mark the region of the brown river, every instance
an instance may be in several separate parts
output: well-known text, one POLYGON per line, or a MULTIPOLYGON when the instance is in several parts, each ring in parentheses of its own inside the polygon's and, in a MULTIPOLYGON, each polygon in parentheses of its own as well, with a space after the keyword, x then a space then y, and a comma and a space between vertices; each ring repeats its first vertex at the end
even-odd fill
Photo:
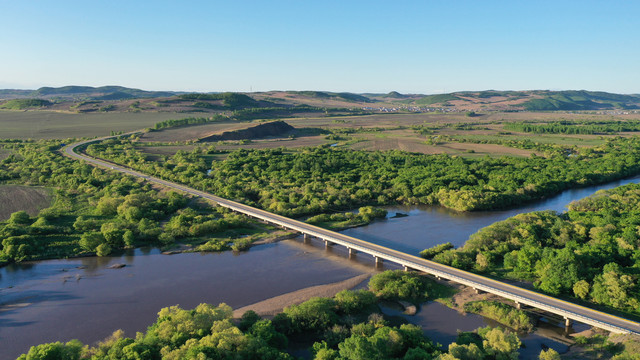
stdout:
MULTIPOLYGON (((217 304, 223 302, 237 308, 302 288, 339 281, 372 271, 374 261, 364 254, 348 260, 344 249, 337 247, 327 252, 319 242, 306 245, 298 238, 273 244, 257 246, 244 253, 193 253, 163 255, 156 249, 137 249, 124 255, 100 258, 96 257, 41 261, 10 265, 0 269, 0 359, 14 359, 34 344, 75 339, 91 344, 108 336, 115 330, 123 329, 128 336, 135 336, 135 331, 143 331, 154 321, 160 308, 178 304, 184 308, 191 308, 203 302, 217 304), (127 264, 122 269, 112 269, 108 267, 118 263, 127 264)), ((389 218, 362 227, 346 230, 346 234, 417 255, 420 250, 448 241, 461 246, 471 234, 483 227, 519 213, 540 210, 564 211, 567 203, 590 195, 599 190, 640 181, 640 176, 600 186, 566 191, 555 197, 510 210, 461 214, 437 207, 389 207, 389 218), (392 217, 398 212, 409 215, 405 217, 392 217)), ((423 326, 427 335, 436 341, 446 345, 454 339, 458 330, 469 331, 492 322, 476 315, 462 315, 437 303, 424 305, 415 316, 407 316, 407 320, 423 326)), ((523 337, 522 358, 536 357, 542 344, 563 352, 567 349, 562 340, 563 328, 542 325, 540 332, 523 337)), ((575 330, 583 330, 585 326, 576 323, 575 330)), ((386 313, 397 315, 392 309, 385 309, 386 313)))

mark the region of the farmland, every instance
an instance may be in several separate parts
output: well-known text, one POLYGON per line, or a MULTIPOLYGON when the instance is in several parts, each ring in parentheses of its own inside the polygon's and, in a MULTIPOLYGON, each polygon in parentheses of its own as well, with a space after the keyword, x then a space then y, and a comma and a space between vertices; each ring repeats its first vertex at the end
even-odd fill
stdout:
POLYGON ((0 221, 8 219, 13 212, 20 211, 25 211, 33 216, 37 214, 39 210, 48 207, 51 203, 52 198, 50 189, 42 187, 34 187, 14 185, 0 185, 0 209, 0 221))
POLYGON ((192 114, 182 114, 157 112, 153 113, 90 113, 82 114, 45 111, 0 111, 0 137, 6 139, 61 139, 100 136, 108 135, 112 131, 121 131, 125 132, 147 127, 164 120, 187 117, 192 114))
MULTIPOLYGON (((225 141, 211 142, 217 150, 229 151, 243 149, 301 148, 321 145, 353 150, 376 151, 398 150, 424 154, 446 154, 471 158, 487 156, 497 157, 507 155, 521 157, 527 157, 534 153, 540 155, 541 151, 533 149, 536 143, 552 146, 579 147, 592 147, 601 145, 609 138, 616 136, 629 136, 633 134, 628 132, 603 134, 534 134, 504 129, 515 123, 570 123, 591 122, 595 123, 636 121, 640 118, 639 114, 617 116, 592 114, 542 113, 491 113, 470 117, 463 114, 380 114, 353 116, 301 117, 283 119, 294 128, 293 132, 261 139, 250 138, 240 141, 225 141), (513 145, 524 142, 533 142, 529 148, 513 145)), ((139 140, 147 145, 142 150, 148 154, 169 156, 180 150, 190 151, 196 146, 195 142, 204 137, 229 131, 235 131, 255 126, 264 120, 249 122, 228 121, 201 125, 180 127, 146 133, 139 140), (162 146, 172 143, 173 147, 162 146)))

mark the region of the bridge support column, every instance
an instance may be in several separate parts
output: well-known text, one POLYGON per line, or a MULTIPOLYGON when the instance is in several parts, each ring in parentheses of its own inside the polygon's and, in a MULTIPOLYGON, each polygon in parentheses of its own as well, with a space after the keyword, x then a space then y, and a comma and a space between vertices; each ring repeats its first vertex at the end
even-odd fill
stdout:
POLYGON ((355 250, 349 247, 347 248, 348 250, 348 257, 351 258, 355 256, 356 252, 355 250))
POLYGON ((516 309, 521 310, 522 306, 521 303, 517 302, 515 302, 515 305, 516 309))
POLYGON ((482 292, 482 290, 475 288, 472 289, 474 290, 476 294, 481 294, 482 292))
POLYGON ((310 238, 310 235, 306 234, 303 234, 303 242, 306 244, 308 244, 310 240, 311 236, 310 238))
POLYGON ((374 256, 375 262, 375 266, 378 267, 382 266, 383 260, 383 259, 377 256, 374 256))
POLYGON ((410 268, 408 266, 404 265, 403 266, 403 270, 406 272, 410 271, 410 268))
POLYGON ((565 323, 565 327, 567 328, 571 327, 573 322, 572 321, 572 320, 567 317, 564 317, 565 323))

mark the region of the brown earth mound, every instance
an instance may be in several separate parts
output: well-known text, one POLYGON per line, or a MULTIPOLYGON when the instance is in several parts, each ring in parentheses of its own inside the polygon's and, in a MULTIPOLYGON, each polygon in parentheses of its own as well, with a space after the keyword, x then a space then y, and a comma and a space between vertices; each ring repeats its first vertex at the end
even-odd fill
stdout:
POLYGON ((221 134, 208 136, 200 139, 200 141, 205 142, 230 140, 258 139, 273 136, 280 136, 294 130, 292 126, 283 121, 276 121, 272 122, 266 123, 240 130, 224 132, 221 134))

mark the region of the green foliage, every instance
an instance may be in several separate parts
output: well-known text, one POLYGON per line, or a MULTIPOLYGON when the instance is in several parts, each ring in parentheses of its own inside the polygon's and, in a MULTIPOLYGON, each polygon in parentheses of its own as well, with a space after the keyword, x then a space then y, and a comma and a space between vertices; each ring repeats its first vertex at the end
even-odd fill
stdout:
POLYGON ((240 322, 238 326, 238 328, 244 331, 248 330, 254 324, 262 318, 253 310, 247 310, 241 317, 240 322))
POLYGON ((521 346, 521 342, 518 337, 514 333, 503 330, 499 328, 488 328, 478 329, 479 333, 483 339, 483 346, 487 355, 500 359, 511 359, 515 360, 519 358, 518 350, 521 346))
POLYGON ((82 348, 82 344, 77 340, 73 340, 64 344, 59 342, 43 344, 31 347, 28 353, 20 356, 17 360, 76 360, 80 359, 82 348))
POLYGON ((197 93, 183 94, 178 96, 178 98, 185 100, 213 101, 222 100, 225 107, 230 108, 234 108, 247 107, 256 104, 256 101, 252 98, 246 95, 237 93, 225 92, 227 93, 211 94, 197 93))
POLYGON ((420 105, 431 105, 439 103, 444 103, 450 101, 460 100, 460 98, 454 95, 450 94, 439 94, 437 95, 429 95, 415 101, 415 104, 420 105))
POLYGON ((12 99, 14 100, 9 100, 0 105, 0 109, 18 110, 22 110, 30 108, 37 108, 46 107, 52 105, 51 101, 40 99, 12 99))
POLYGON ((150 161, 129 139, 111 140, 89 146, 87 150, 90 154, 131 166, 146 173, 185 184, 287 216, 299 216, 353 208, 375 204, 438 204, 461 211, 492 209, 511 206, 554 194, 569 188, 610 181, 640 172, 640 138, 616 138, 596 148, 583 148, 572 150, 574 156, 567 156, 567 148, 549 147, 547 157, 515 158, 511 157, 468 159, 443 155, 425 155, 404 153, 399 151, 377 152, 362 152, 329 148, 317 148, 286 152, 281 149, 259 150, 239 150, 231 153, 223 160, 207 164, 204 149, 198 148, 191 152, 180 152, 165 161, 158 162, 150 161))
POLYGON ((630 121, 559 121, 542 124, 520 123, 508 123, 502 127, 507 130, 540 134, 606 134, 624 132, 635 132, 640 131, 640 121, 628 120, 630 121))
POLYGON ((291 323, 290 328, 290 333, 311 332, 316 332, 321 331, 335 324, 338 319, 336 312, 336 302, 332 299, 315 297, 299 305, 293 305, 284 309, 284 313, 291 323))
POLYGON ((209 123, 225 121, 229 119, 223 115, 215 115, 208 118, 202 117, 198 118, 192 117, 180 119, 175 119, 167 120, 160 122, 156 123, 150 130, 163 130, 163 129, 179 127, 193 125, 200 125, 209 123))
POLYGON ((520 214, 482 229, 473 235, 462 248, 442 252, 434 257, 435 261, 466 269, 480 271, 478 262, 481 258, 485 266, 484 270, 498 276, 525 281, 530 281, 540 290, 555 295, 573 296, 595 303, 638 314, 640 310, 640 294, 638 290, 637 269, 640 265, 640 210, 640 184, 632 184, 601 192, 571 204, 567 213, 563 214, 547 211, 520 214), (471 259, 476 259, 476 264, 471 263, 471 259))
MULTIPOLYGON (((355 316, 338 317, 334 312, 337 304, 340 312, 350 307, 345 304, 361 304, 375 302, 375 297, 363 290, 354 292, 342 292, 335 300, 324 298, 314 298, 300 305, 288 308, 271 321, 262 319, 253 312, 245 312, 237 328, 231 321, 232 309, 222 303, 218 307, 202 303, 191 311, 174 306, 160 310, 157 321, 149 327, 145 333, 138 333, 135 338, 126 338, 122 330, 116 331, 108 338, 94 346, 84 346, 79 342, 45 344, 34 347, 19 359, 91 359, 95 360, 146 359, 268 359, 293 360, 292 356, 284 352, 290 340, 314 342, 311 349, 314 359, 416 359, 515 359, 520 342, 516 336, 500 329, 480 328, 477 332, 460 334, 456 343, 449 345, 449 353, 442 353, 438 346, 427 338, 420 327, 408 324, 389 326, 380 314, 369 311, 377 311, 369 307, 362 315, 370 314, 368 320, 358 322, 355 316), (280 330, 285 324, 289 338, 280 330)), ((352 310, 367 308, 356 305, 352 310)))
POLYGON ((370 308, 377 303, 377 298, 372 292, 363 289, 359 290, 344 290, 336 294, 334 298, 340 311, 346 314, 351 314, 360 312, 370 308))
POLYGON ((441 244, 440 244, 428 249, 426 249, 420 252, 420 256, 423 258, 427 259, 431 259, 435 256, 443 252, 454 248, 453 244, 449 242, 441 244))
POLYGON ((544 92, 542 98, 537 98, 529 100, 523 104, 525 110, 534 111, 571 110, 587 110, 591 109, 616 108, 634 106, 638 103, 638 98, 634 96, 614 94, 602 92, 578 91, 561 91, 559 92, 544 92))
POLYGON ((24 211, 20 211, 12 213, 8 221, 9 224, 20 225, 28 225, 31 221, 30 216, 24 211))
POLYGON ((526 312, 514 308, 508 305, 499 302, 489 301, 474 301, 464 304, 464 311, 468 312, 476 313, 495 320, 517 331, 522 331, 529 332, 533 330, 534 324, 532 319, 526 312))
POLYGON ((372 206, 367 206, 363 207, 360 207, 358 213, 347 212, 345 213, 323 214, 313 216, 306 220, 308 223, 324 227, 330 229, 337 230, 352 227, 366 225, 376 219, 385 218, 388 212, 384 209, 371 207, 372 206))
MULTIPOLYGON (((15 262, 47 258, 57 258, 92 253, 105 256, 119 249, 142 245, 164 245, 163 240, 170 243, 176 240, 199 242, 223 233, 228 237, 228 232, 240 228, 246 228, 250 222, 244 217, 219 208, 213 208, 207 205, 196 205, 188 211, 182 210, 187 204, 187 198, 174 192, 160 194, 148 185, 117 173, 107 172, 64 157, 58 152, 60 141, 41 141, 35 142, 5 141, 0 143, 0 149, 8 149, 16 155, 0 161, 0 181, 30 185, 44 186, 55 190, 53 204, 34 218, 23 212, 16 212, 7 222, 0 222, 0 261, 15 262)), ((217 251, 227 249, 221 246, 217 251)))
POLYGON ((106 256, 107 256, 112 252, 112 248, 106 243, 102 243, 96 247, 96 255, 101 257, 106 256))
POLYGON ((379 297, 385 299, 398 299, 409 300, 418 303, 426 301, 429 297, 429 292, 434 286, 434 282, 426 277, 412 272, 407 272, 400 270, 394 271, 387 271, 374 275, 369 282, 369 289, 379 297))

